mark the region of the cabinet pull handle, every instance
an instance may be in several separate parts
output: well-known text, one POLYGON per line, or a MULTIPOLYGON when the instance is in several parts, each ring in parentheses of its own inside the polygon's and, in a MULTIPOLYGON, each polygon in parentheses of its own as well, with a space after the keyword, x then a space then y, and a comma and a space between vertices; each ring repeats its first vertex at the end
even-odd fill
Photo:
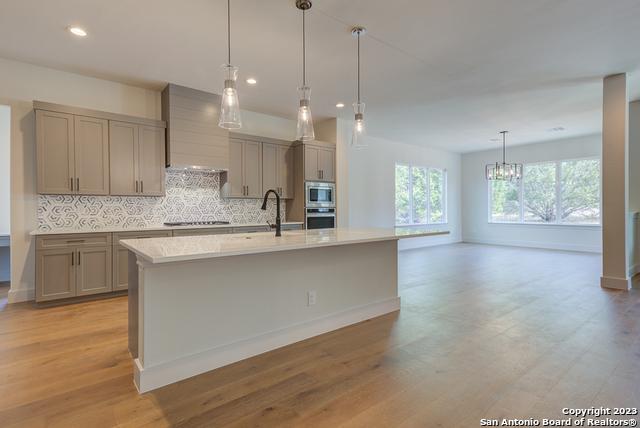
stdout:
POLYGON ((138 180, 136 180, 135 183, 135 193, 138 193, 138 180))
POLYGON ((81 258, 80 254, 81 254, 79 250, 78 252, 78 265, 82 264, 81 263, 81 258))
POLYGON ((68 240, 65 242, 70 243, 84 243, 85 241, 85 239, 77 239, 75 240, 68 240))
POLYGON ((79 182, 80 184, 79 178, 76 178, 76 191, 79 191, 79 182))
POLYGON ((73 185, 73 179, 74 178, 70 177, 70 190, 72 191, 74 190, 73 185))
POLYGON ((74 256, 75 252, 72 252, 71 265, 74 266, 74 256))
POLYGON ((144 188, 143 184, 144 184, 143 180, 141 180, 140 183, 141 188, 140 193, 144 193, 144 188))

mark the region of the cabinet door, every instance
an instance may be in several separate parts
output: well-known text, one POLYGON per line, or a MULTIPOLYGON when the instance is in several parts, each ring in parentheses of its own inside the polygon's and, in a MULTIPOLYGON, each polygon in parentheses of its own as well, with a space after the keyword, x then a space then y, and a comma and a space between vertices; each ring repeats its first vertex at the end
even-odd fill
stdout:
POLYGON ((77 250, 77 259, 76 267, 77 271, 76 284, 76 295, 80 296, 94 294, 109 292, 112 290, 112 248, 110 247, 85 248, 81 248, 77 250))
POLYGON ((74 176, 75 178, 74 163, 74 117, 70 114, 52 112, 37 110, 36 114, 37 152, 37 192, 43 194, 73 194, 75 190, 74 176))
POLYGON ((319 152, 318 162, 320 173, 321 180, 326 181, 335 181, 335 150, 327 149, 320 149, 319 152))
POLYGON ((278 159, 279 185, 282 191, 281 197, 291 199, 294 197, 294 149, 286 146, 278 146, 278 159))
MULTIPOLYGON (((262 150, 262 192, 263 194, 272 189, 278 192, 280 187, 278 157, 279 155, 278 146, 274 144, 263 143, 262 150)), ((272 199, 275 196, 271 195, 272 199)))
POLYGON ((173 232, 169 230, 167 231, 135 232, 130 232, 114 233, 113 238, 113 252, 112 256, 113 264, 113 270, 112 274, 113 284, 112 291, 128 290, 128 278, 129 268, 128 257, 129 251, 124 247, 118 244, 120 240, 129 239, 141 239, 161 237, 171 237, 173 232))
POLYGON ((305 179, 312 181, 320 179, 319 158, 319 149, 314 147, 305 146, 304 151, 304 157, 305 179))
POLYGON ((249 141, 244 142, 243 161, 243 167, 244 183, 246 187, 246 196, 252 198, 260 198, 263 196, 262 189, 262 143, 249 141))
POLYGON ((236 140, 229 140, 229 169, 226 173, 225 194, 228 197, 240 197, 244 196, 243 170, 243 142, 236 140))
POLYGON ((149 196, 163 196, 165 193, 165 132, 164 128, 148 126, 140 126, 139 138, 138 142, 139 148, 139 167, 140 193, 149 196))
POLYGON ((90 117, 74 116, 74 138, 76 193, 91 195, 109 195, 109 160, 108 121, 90 117))
POLYGON ((76 292, 75 247, 46 250, 40 250, 36 252, 36 302, 67 298, 75 296, 76 292))
POLYGON ((112 195, 137 195, 139 190, 137 183, 138 179, 137 175, 138 155, 138 142, 139 134, 137 125, 123 122, 110 121, 109 125, 110 135, 110 186, 112 195))
POLYGON ((126 248, 119 245, 113 245, 113 287, 113 291, 126 290, 128 287, 128 271, 129 273, 128 258, 129 252, 126 248))

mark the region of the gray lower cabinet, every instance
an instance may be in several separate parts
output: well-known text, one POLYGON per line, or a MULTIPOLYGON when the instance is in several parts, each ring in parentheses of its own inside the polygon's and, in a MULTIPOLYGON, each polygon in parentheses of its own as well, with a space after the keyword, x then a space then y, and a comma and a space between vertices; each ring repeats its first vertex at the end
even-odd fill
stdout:
POLYGON ((94 294, 105 293, 112 291, 112 247, 89 247, 87 248, 78 248, 77 253, 76 276, 76 296, 82 296, 94 294))
POLYGON ((132 232, 113 233, 113 253, 112 257, 113 263, 113 271, 112 275, 113 279, 112 291, 128 290, 128 272, 129 268, 128 257, 128 250, 118 243, 125 239, 139 239, 159 237, 171 237, 173 232, 169 231, 132 232))
MULTIPOLYGON (((265 232, 271 230, 268 225, 185 229, 140 232, 96 233, 40 236, 36 238, 36 303, 127 290, 129 266, 127 249, 120 245, 120 241, 126 239, 137 239, 178 236, 190 236, 241 233, 265 232)), ((282 230, 302 230, 302 224, 282 224, 282 230)))
POLYGON ((112 291, 112 260, 111 233, 97 233, 95 234, 69 235, 55 235, 37 238, 36 247, 36 301, 41 302, 108 292, 112 291))

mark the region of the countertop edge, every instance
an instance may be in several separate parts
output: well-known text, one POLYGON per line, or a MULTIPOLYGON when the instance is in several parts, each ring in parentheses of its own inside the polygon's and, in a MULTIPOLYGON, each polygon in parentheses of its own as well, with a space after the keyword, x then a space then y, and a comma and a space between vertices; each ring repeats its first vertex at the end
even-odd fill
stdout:
POLYGON ((211 252, 191 255, 170 256, 162 257, 151 257, 143 253, 131 246, 127 244, 127 240, 120 241, 121 245, 137 254, 141 258, 152 265, 159 265, 169 263, 195 261, 218 258, 246 255, 288 251, 309 249, 316 248, 357 244, 388 241, 433 236, 446 235, 450 234, 450 231, 426 231, 413 233, 409 235, 393 235, 354 239, 353 240, 336 242, 319 242, 300 244, 283 245, 272 247, 254 248, 214 253, 211 252))

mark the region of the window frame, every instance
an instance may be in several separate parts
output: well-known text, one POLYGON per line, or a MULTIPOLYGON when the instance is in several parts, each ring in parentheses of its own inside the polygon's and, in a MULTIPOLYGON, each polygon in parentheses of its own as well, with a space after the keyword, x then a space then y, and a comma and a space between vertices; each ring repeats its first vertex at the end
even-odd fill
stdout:
POLYGON ((401 162, 396 162, 394 168, 394 221, 395 227, 410 227, 448 224, 448 206, 447 201, 448 173, 446 168, 431 167, 401 162), (396 203, 395 183, 397 178, 396 171, 398 166, 410 168, 408 173, 409 181, 408 191, 409 195, 409 207, 410 223, 406 224, 398 224, 396 213, 397 208, 396 203), (427 181, 426 186, 426 202, 427 200, 426 214, 427 222, 423 223, 414 223, 414 216, 413 180, 413 168, 422 168, 426 170, 426 177, 427 181), (436 222, 431 222, 431 184, 430 175, 431 171, 437 171, 441 172, 443 177, 442 184, 442 221, 436 222))
POLYGON ((587 157, 570 158, 564 159, 543 161, 539 161, 523 164, 523 176, 518 183, 519 220, 515 221, 503 221, 493 220, 492 216, 493 192, 491 180, 487 180, 488 207, 487 211, 489 224, 494 224, 544 226, 576 227, 597 228, 602 226, 602 157, 594 156, 587 157), (584 161, 582 160, 598 160, 600 172, 599 174, 600 180, 598 188, 599 198, 599 212, 598 223, 573 223, 561 221, 560 216, 562 198, 561 191, 561 186, 562 162, 584 161), (524 190, 523 183, 526 172, 526 166, 537 165, 542 164, 555 164, 555 187, 556 209, 556 220, 553 222, 530 222, 524 220, 524 190))

